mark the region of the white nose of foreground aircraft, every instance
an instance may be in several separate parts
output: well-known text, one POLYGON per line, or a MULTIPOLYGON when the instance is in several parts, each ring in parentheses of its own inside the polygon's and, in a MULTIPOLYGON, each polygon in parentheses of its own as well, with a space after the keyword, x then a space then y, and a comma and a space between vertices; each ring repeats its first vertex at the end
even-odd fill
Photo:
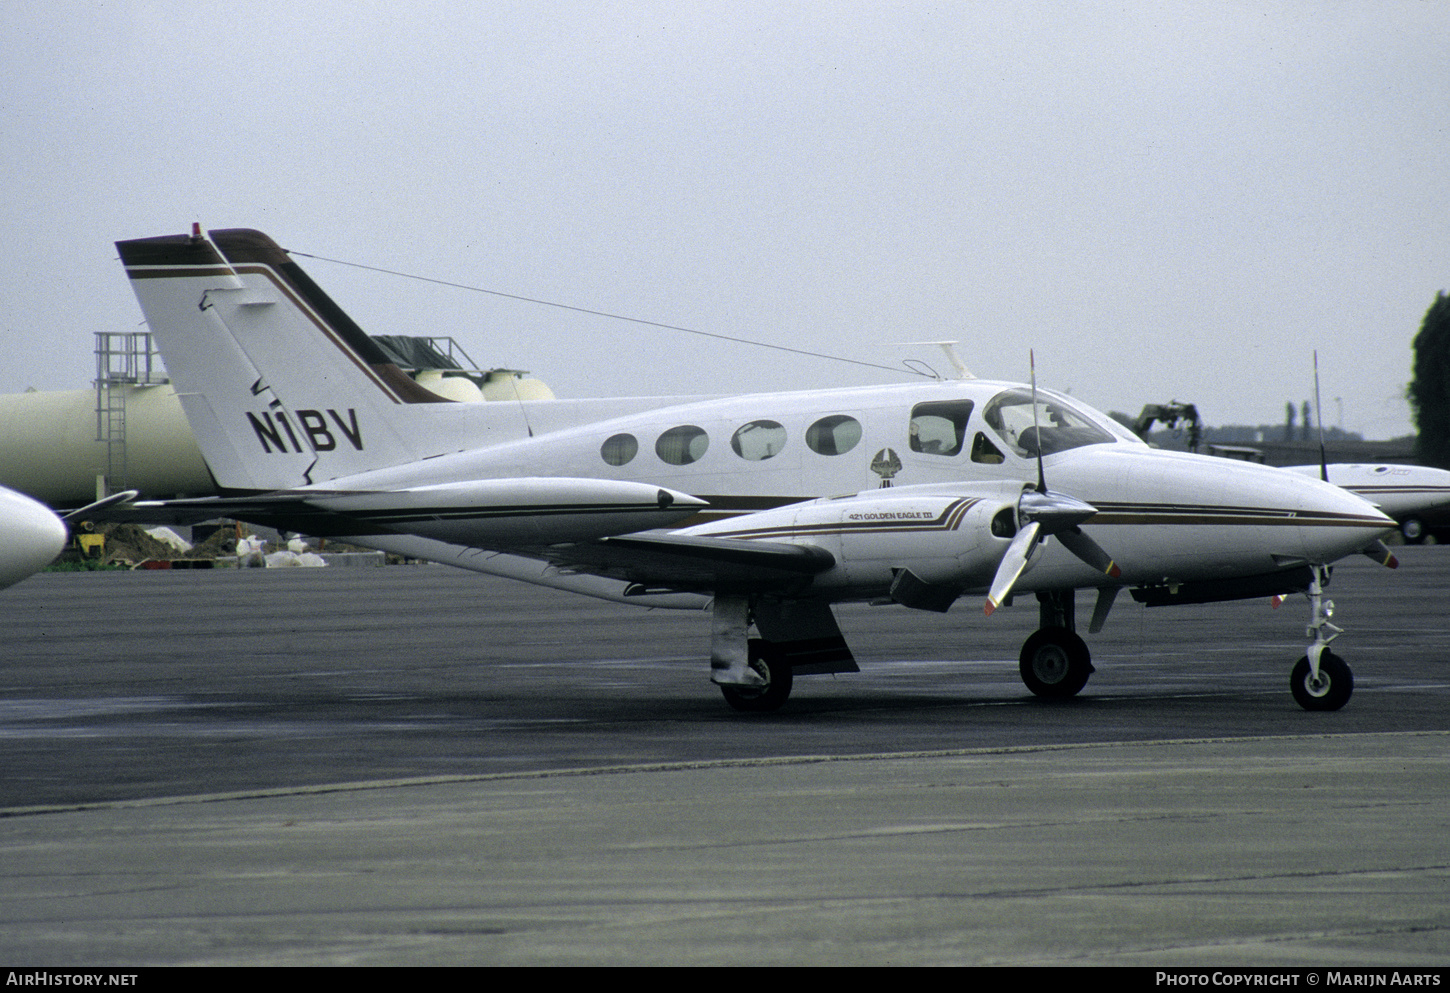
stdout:
POLYGON ((831 605, 854 601, 942 612, 963 598, 993 612, 1032 592, 1040 627, 1023 646, 1019 671, 1032 692, 1047 697, 1077 694, 1093 671, 1087 646, 1076 632, 1076 591, 1096 593, 1089 632, 1099 631, 1120 591, 1151 607, 1303 592, 1310 600, 1312 642, 1290 678, 1295 698, 1308 709, 1337 709, 1349 699, 1353 677, 1327 646, 1337 634, 1322 596, 1330 562, 1361 550, 1389 559, 1379 540, 1395 523, 1365 501, 1333 485, 1276 469, 1154 450, 1109 418, 1065 396, 1022 384, 968 380, 730 397, 450 403, 402 371, 266 234, 246 229, 200 231, 119 243, 121 258, 209 466, 226 497, 110 508, 112 518, 181 523, 225 515, 626 603, 711 611, 711 678, 739 711, 770 711, 783 705, 798 674, 857 671, 831 605))
POLYGON ((59 518, 41 503, 16 492, 0 486, 0 588, 10 586, 46 567, 60 553, 67 539, 67 530, 59 518))

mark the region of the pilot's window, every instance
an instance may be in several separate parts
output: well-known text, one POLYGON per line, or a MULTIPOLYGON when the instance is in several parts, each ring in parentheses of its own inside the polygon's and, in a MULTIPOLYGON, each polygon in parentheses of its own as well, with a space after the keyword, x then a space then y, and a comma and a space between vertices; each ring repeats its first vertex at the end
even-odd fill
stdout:
POLYGON ((702 428, 692 425, 685 425, 672 428, 662 434, 654 445, 660 460, 672 465, 686 465, 697 461, 703 456, 708 448, 709 441, 708 436, 702 428))
POLYGON ((833 415, 816 420, 806 431, 806 444, 813 451, 819 454, 831 456, 844 454, 852 450, 861 440, 862 430, 860 422, 848 415, 833 415))
POLYGON ((606 463, 613 466, 622 466, 628 464, 636 455, 638 451, 638 441, 632 434, 623 433, 614 435, 606 440, 601 447, 601 456, 606 463))
POLYGON ((1002 452, 986 437, 984 433, 979 431, 974 437, 971 453, 971 460, 976 463, 989 464, 1000 464, 1005 460, 1002 452))
POLYGON ((786 441, 786 431, 782 425, 772 420, 756 420, 743 425, 732 435, 731 446, 735 453, 743 459, 754 461, 769 459, 780 452, 786 441))
POLYGON ((999 394, 984 407, 983 418, 987 425, 1020 456, 1034 457, 1039 453, 1047 455, 1086 445, 1113 442, 1115 437, 1060 395, 1039 391, 1035 406, 1032 394, 1026 390, 1014 389, 999 394))
POLYGON ((966 433, 966 426, 973 406, 970 400, 954 400, 919 403, 913 408, 909 428, 909 443, 911 451, 946 456, 957 456, 962 450, 966 433))

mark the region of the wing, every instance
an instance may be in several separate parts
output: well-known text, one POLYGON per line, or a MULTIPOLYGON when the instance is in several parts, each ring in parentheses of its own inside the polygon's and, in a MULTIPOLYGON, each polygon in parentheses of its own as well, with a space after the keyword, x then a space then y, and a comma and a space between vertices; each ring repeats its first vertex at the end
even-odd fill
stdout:
POLYGON ((722 538, 681 533, 656 532, 612 537, 581 545, 543 549, 542 556, 563 569, 608 577, 628 583, 627 595, 661 592, 699 592, 719 594, 733 591, 787 593, 807 586, 811 577, 833 568, 837 559, 820 546, 769 541, 722 538))

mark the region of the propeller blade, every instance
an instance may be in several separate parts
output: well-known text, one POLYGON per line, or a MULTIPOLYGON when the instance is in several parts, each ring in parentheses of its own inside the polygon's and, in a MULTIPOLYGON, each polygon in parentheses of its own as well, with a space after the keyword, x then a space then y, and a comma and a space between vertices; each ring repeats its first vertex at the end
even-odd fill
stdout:
POLYGON ((985 606, 985 615, 989 616, 1009 598, 1016 583, 1027 567, 1041 536, 1042 527, 1034 520, 1019 530, 1004 555, 992 583, 985 606))
POLYGON ((1398 559, 1384 542, 1378 540, 1363 548, 1361 552, 1383 566, 1392 569, 1398 568, 1398 559))
POLYGON ((1117 586, 1099 587, 1098 594, 1089 628, 1089 633, 1095 634, 1101 631, 1115 599, 1121 588, 1117 586))
POLYGON ((1104 549, 1078 527, 1073 527, 1056 535, 1060 542, 1074 555, 1097 571, 1113 578, 1120 578, 1121 570, 1104 549))

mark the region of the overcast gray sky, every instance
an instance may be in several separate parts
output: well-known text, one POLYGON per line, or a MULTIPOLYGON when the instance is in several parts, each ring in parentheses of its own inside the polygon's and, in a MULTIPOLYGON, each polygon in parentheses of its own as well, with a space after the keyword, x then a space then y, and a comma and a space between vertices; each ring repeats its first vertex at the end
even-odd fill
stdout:
MULTIPOLYGON (((952 338, 977 376, 1024 380, 1033 347, 1041 381, 1106 410, 1137 411, 1145 402, 1196 401, 1210 423, 1281 423, 1286 400, 1313 398, 1311 349, 1319 349, 1326 421, 1378 438, 1409 432, 1410 343, 1437 291, 1450 286, 1449 6, 1439 0, 1088 3, 671 2, 76 2, 0 3, 0 164, 6 193, 0 235, 0 392, 87 387, 94 373, 92 332, 135 330, 141 318, 111 243, 204 227, 259 227, 288 249, 597 310, 896 366, 913 355, 945 368, 935 350, 900 343, 952 338)), ((901 381, 890 373, 719 342, 302 259, 302 264, 370 333, 453 334, 481 365, 530 369, 563 396, 757 391, 901 381)))

